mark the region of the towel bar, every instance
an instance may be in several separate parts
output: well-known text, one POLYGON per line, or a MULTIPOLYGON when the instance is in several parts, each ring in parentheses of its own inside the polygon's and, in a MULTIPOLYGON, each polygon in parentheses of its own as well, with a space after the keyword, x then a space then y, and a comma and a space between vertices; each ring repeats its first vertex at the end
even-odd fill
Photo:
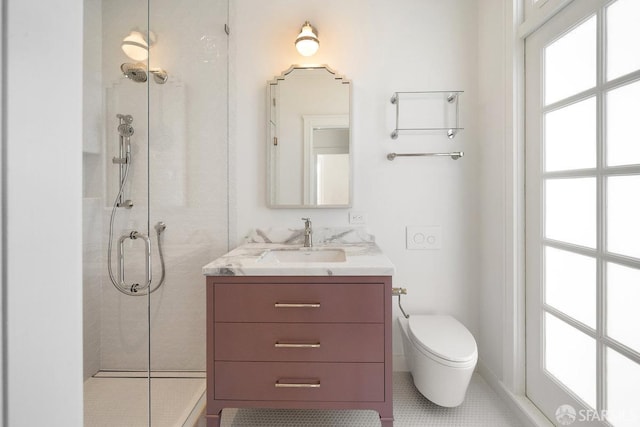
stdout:
POLYGON ((464 152, 460 151, 459 152, 441 153, 390 153, 386 156, 388 160, 393 161, 397 157, 412 157, 433 156, 442 156, 451 157, 452 160, 457 160, 464 156, 464 152))

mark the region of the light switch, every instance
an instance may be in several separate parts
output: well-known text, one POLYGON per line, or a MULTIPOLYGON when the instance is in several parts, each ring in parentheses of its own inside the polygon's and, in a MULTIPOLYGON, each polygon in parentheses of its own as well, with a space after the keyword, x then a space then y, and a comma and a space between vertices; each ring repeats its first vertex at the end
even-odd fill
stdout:
POLYGON ((442 241, 441 226, 406 226, 406 247, 410 250, 437 250, 442 248, 442 241))

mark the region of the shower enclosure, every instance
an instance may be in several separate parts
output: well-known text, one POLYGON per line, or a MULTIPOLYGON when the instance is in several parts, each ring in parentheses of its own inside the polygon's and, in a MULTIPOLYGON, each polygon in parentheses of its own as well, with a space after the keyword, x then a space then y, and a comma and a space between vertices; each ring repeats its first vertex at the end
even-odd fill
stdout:
POLYGON ((228 112, 228 43, 227 38, 228 0, 85 0, 83 164, 84 269, 83 273, 85 426, 194 426, 204 404, 205 336, 205 290, 200 267, 228 250, 229 233, 228 160, 227 116, 228 112))

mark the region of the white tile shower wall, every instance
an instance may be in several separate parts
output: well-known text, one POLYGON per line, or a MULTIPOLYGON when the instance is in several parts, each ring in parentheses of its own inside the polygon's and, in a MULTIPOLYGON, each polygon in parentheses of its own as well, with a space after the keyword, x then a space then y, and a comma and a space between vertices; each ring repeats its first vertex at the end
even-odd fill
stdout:
POLYGON ((84 376, 85 380, 97 372, 100 368, 100 341, 101 319, 100 313, 101 295, 101 276, 103 269, 103 260, 102 235, 99 231, 102 227, 102 216, 103 212, 102 199, 96 198, 84 198, 83 205, 83 301, 83 346, 84 376))
MULTIPOLYGON (((149 84, 150 95, 149 114, 152 129, 147 129, 146 85, 124 80, 120 72, 120 64, 131 61, 120 49, 121 39, 133 29, 146 30, 147 20, 146 2, 133 3, 126 0, 103 1, 102 68, 105 93, 105 127, 107 153, 117 145, 115 113, 133 114, 135 133, 132 138, 134 162, 128 191, 136 206, 129 211, 119 210, 115 233, 117 237, 125 230, 137 229, 147 233, 147 198, 151 200, 149 218, 153 255, 153 284, 160 279, 160 266, 153 226, 159 220, 168 225, 162 239, 168 274, 165 283, 151 298, 151 362, 153 370, 203 370, 205 366, 205 289, 200 267, 227 251, 227 71, 226 37, 224 30, 227 14, 226 2, 153 0, 149 13, 150 29, 156 34, 157 42, 150 50, 150 68, 165 68, 170 78, 166 85, 149 84), (146 137, 150 138, 150 168, 146 169, 146 137), (150 176, 150 191, 146 194, 147 172, 150 176)), ((101 321, 101 369, 145 369, 147 362, 147 331, 146 298, 124 296, 117 292, 106 278, 106 266, 103 275, 101 321)), ((108 218, 117 180, 117 168, 106 161, 104 189, 107 195, 103 214, 108 218)), ((134 260, 142 251, 136 242, 127 242, 127 256, 134 260)), ((127 269, 131 282, 141 275, 139 265, 127 269)), ((108 220, 103 227, 103 240, 107 242, 108 220)))
MULTIPOLYGON (((231 81, 237 112, 232 119, 232 143, 236 144, 238 240, 251 228, 273 226, 302 227, 301 216, 310 216, 316 225, 347 225, 346 210, 273 210, 266 207, 266 157, 265 83, 293 64, 317 63, 327 64, 353 81, 353 96, 354 210, 367 213, 368 227, 398 270, 393 283, 407 288, 409 293, 403 304, 410 313, 449 313, 457 317, 477 336, 479 332, 479 275, 478 156, 480 149, 477 140, 477 2, 426 0, 352 0, 268 1, 238 0, 233 2, 234 74, 231 81), (460 107, 465 129, 452 141, 441 135, 402 135, 395 141, 388 137, 394 125, 395 111, 389 100, 393 92, 413 90, 465 90, 460 107), (412 224, 441 225, 447 240, 440 251, 406 251, 404 226, 412 224), (297 55, 293 42, 301 25, 307 19, 318 28, 321 43, 319 52, 311 59, 297 55), (465 157, 455 162, 447 158, 385 159, 388 152, 448 151, 453 149, 465 150, 465 157)), ((402 353, 400 340, 395 339, 394 353, 402 353)), ((395 303, 393 312, 400 314, 395 303)))

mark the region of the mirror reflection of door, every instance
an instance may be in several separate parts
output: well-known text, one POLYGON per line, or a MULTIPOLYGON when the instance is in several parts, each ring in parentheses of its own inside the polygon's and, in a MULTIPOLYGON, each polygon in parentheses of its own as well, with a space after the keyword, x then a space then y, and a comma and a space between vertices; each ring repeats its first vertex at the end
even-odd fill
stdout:
POLYGON ((312 188, 316 190, 315 200, 317 205, 340 205, 349 203, 349 129, 315 129, 314 134, 313 150, 315 162, 315 184, 312 188))
POLYGON ((349 203, 350 187, 349 126, 349 115, 304 115, 303 119, 304 125, 304 204, 309 205, 344 205, 349 203))

